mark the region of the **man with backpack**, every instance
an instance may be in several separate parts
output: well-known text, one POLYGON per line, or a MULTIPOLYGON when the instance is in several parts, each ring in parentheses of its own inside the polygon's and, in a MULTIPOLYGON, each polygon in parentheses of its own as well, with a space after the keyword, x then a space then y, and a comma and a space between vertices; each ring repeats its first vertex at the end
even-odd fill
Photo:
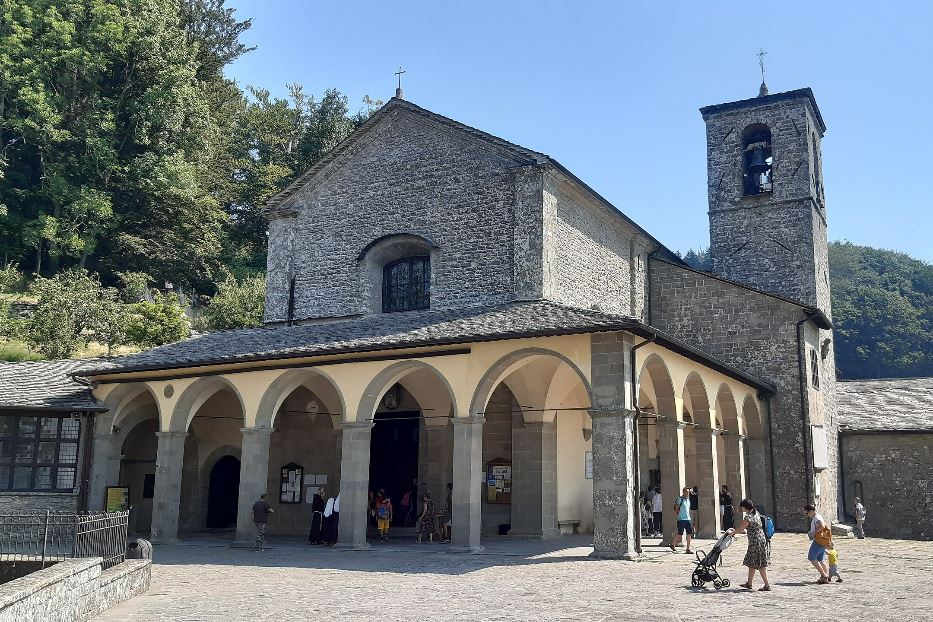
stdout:
POLYGON ((388 534, 393 515, 393 508, 390 496, 383 496, 377 503, 375 510, 380 541, 384 542, 388 542, 388 534))

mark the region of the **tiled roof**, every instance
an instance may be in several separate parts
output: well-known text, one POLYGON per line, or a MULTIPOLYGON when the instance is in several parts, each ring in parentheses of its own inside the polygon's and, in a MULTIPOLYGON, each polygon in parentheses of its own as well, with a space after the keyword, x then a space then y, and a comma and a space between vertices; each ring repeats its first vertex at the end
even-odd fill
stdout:
POLYGON ((837 406, 841 431, 882 431, 927 430, 933 432, 933 377, 916 378, 845 381, 837 383, 837 406))
MULTIPOLYGON (((301 356, 382 350, 429 345, 447 345, 513 337, 580 332, 585 328, 606 330, 623 326, 636 321, 629 318, 568 307, 548 302, 539 301, 447 310, 430 310, 383 314, 337 321, 219 331, 108 361, 101 361, 97 371, 124 371, 174 368, 202 364, 264 360, 301 356)), ((90 368, 81 373, 87 375, 94 370, 90 368)))
POLYGON ((45 410, 77 411, 82 410, 103 410, 101 404, 94 399, 88 387, 72 378, 72 374, 87 368, 100 366, 101 361, 93 359, 63 360, 5 363, 0 363, 0 409, 45 410))

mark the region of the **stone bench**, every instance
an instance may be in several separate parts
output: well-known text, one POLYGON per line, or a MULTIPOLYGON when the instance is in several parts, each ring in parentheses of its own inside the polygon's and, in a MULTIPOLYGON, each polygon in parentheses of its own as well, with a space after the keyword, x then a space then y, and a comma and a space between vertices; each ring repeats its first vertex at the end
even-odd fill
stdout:
POLYGON ((561 535, 572 535, 576 533, 581 523, 581 520, 562 520, 558 522, 561 535))

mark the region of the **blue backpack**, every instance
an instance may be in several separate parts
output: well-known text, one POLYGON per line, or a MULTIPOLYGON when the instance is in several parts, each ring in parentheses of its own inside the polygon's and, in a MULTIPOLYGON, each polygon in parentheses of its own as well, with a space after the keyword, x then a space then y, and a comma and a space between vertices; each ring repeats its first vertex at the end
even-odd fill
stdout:
POLYGON ((767 542, 770 542, 775 532, 774 520, 770 516, 762 515, 761 516, 763 527, 763 531, 767 542))

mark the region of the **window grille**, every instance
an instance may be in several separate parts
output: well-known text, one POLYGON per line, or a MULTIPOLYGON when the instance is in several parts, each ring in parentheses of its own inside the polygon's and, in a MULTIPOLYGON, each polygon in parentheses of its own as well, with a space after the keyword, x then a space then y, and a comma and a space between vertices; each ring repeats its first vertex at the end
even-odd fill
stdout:
POLYGON ((397 312, 430 308, 430 258, 426 256, 416 256, 394 261, 385 266, 383 272, 383 312, 397 312))
POLYGON ((79 419, 59 416, 0 416, 0 490, 43 491, 70 491, 74 489, 77 470, 79 437, 81 423, 79 419))
POLYGON ((819 363, 816 350, 811 348, 810 351, 810 362, 811 382, 814 389, 820 389, 819 368, 819 363))

